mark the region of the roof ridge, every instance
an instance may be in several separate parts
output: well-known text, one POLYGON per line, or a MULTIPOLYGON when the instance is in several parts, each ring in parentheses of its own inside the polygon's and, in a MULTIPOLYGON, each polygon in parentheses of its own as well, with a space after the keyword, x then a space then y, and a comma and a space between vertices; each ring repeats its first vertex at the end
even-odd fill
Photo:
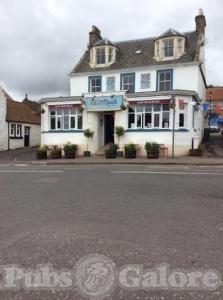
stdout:
MULTIPOLYGON (((155 36, 151 37, 148 37, 136 39, 132 39, 126 40, 112 42, 115 44, 127 42, 141 41, 148 40, 156 39, 160 37, 161 36, 155 36)), ((179 33, 183 35, 187 35, 191 34, 195 32, 195 30, 192 30, 190 31, 180 33, 179 31, 179 33)), ((170 29, 172 30, 171 27, 170 29)), ((175 29, 174 31, 176 31, 175 29)))

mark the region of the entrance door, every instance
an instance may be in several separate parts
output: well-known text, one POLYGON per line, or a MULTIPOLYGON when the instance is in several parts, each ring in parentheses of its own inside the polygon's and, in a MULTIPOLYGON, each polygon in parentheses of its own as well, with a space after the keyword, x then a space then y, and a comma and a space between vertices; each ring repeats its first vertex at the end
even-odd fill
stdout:
POLYGON ((30 145, 30 127, 26 126, 25 125, 24 132, 24 145, 25 147, 29 147, 30 145))
POLYGON ((105 143, 105 144, 112 143, 114 143, 114 113, 109 113, 111 114, 105 114, 104 117, 104 133, 105 139, 104 137, 105 143))

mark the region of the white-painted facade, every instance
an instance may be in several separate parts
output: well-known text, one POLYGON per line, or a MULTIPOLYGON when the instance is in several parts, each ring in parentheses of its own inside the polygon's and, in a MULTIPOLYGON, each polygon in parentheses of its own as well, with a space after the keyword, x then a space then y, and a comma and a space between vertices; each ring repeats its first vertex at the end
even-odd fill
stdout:
MULTIPOLYGON (((125 134, 120 140, 120 148, 124 150, 124 144, 131 143, 137 144, 141 155, 145 155, 144 146, 146 142, 156 142, 165 146, 168 150, 169 157, 172 153, 173 133, 175 140, 174 145, 175 155, 188 155, 189 151, 192 147, 197 148, 202 140, 205 121, 204 115, 202 111, 202 104, 205 100, 205 96, 206 90, 204 72, 205 68, 204 45, 195 46, 199 49, 198 59, 187 62, 178 61, 159 64, 162 59, 159 52, 159 59, 157 59, 157 63, 150 66, 103 70, 104 64, 101 68, 97 68, 96 61, 96 57, 93 60, 92 55, 96 52, 98 45, 96 42, 94 51, 91 50, 89 64, 91 66, 92 58, 94 63, 94 67, 91 71, 79 72, 72 72, 70 75, 70 95, 69 100, 57 98, 41 99, 42 109, 46 112, 42 114, 41 125, 42 134, 41 139, 41 144, 62 146, 68 142, 76 143, 79 147, 78 154, 81 156, 86 149, 86 138, 84 137, 83 130, 89 128, 94 131, 94 137, 89 140, 89 149, 93 154, 106 144, 107 124, 107 114, 112 115, 114 119, 114 128, 121 125, 125 130, 125 134), (51 128, 51 120, 50 109, 53 107, 60 107, 65 110, 70 105, 79 105, 82 110, 82 127, 73 129, 51 128), (171 89, 161 92, 158 88, 158 74, 167 69, 172 75, 171 89), (121 85, 122 75, 129 73, 134 74, 134 93, 130 94, 123 90, 121 85), (123 97, 123 102, 121 106, 114 108, 105 107, 103 110, 103 105, 97 105, 93 108, 88 106, 88 100, 91 99, 91 103, 101 103, 106 100, 108 102, 119 96, 123 97), (89 84, 91 76, 100 77, 101 83, 101 90, 96 92, 91 92, 89 84), (141 74, 149 74, 150 81, 146 88, 142 88, 141 74), (107 91, 107 77, 114 77, 114 87, 113 91, 107 91), (147 105, 152 105, 151 120, 146 124, 146 115, 147 105), (169 105, 168 118, 168 123, 163 119, 165 103, 169 105), (134 108, 135 125, 130 123, 130 107, 134 108), (160 105, 160 113, 156 112, 155 102, 160 105), (140 106, 142 110, 142 114, 137 112, 140 106), (159 120, 155 127, 155 118, 159 120), (138 123, 138 114, 141 119, 138 123), (170 107, 170 103, 175 104, 170 107)), ((180 52, 174 48, 173 53, 180 57, 187 51, 187 44, 184 44, 180 52)), ((201 44, 203 40, 203 27, 198 35, 201 44)), ((177 41, 177 37, 174 37, 174 47, 178 47, 177 41)), ((113 129, 114 143, 118 141, 113 129)), ((109 52, 105 45, 105 53, 109 52)), ((186 39, 179 38, 186 43, 186 39)), ((105 62, 110 60, 107 56, 105 62)))
POLYGON ((0 151, 3 150, 9 150, 26 147, 25 146, 25 133, 29 133, 29 147, 31 147, 36 146, 40 144, 41 136, 41 134, 40 125, 16 121, 16 122, 7 120, 7 97, 4 92, 4 91, 1 87, 0 89, 0 151), (21 134, 17 135, 15 133, 15 135, 11 133, 11 129, 12 123, 16 127, 17 125, 21 125, 21 134))

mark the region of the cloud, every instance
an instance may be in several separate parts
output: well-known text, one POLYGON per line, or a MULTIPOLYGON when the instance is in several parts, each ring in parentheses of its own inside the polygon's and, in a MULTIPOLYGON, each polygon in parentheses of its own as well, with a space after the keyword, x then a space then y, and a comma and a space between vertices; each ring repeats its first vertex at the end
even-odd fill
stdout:
POLYGON ((167 1, 163 0, 121 0, 104 1, 100 0, 62 0, 9 0, 0 2, 0 38, 1 42, 0 55, 0 84, 10 91, 15 98, 22 99, 27 91, 31 98, 38 99, 43 96, 54 95, 69 95, 69 81, 68 74, 83 53, 88 44, 88 33, 93 23, 101 29, 103 35, 114 41, 159 35, 170 27, 175 28, 180 31, 189 31, 195 28, 194 18, 202 2, 207 21, 207 47, 206 51, 207 63, 206 67, 208 83, 223 85, 221 50, 223 46, 223 39, 219 25, 221 21, 221 13, 223 6, 220 0, 204 1, 189 0, 185 1, 171 0, 167 1))

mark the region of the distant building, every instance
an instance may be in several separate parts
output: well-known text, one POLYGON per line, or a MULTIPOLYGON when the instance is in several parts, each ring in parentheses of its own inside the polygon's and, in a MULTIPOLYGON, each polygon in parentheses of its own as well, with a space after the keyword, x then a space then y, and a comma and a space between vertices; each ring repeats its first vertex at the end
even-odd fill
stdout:
POLYGON ((26 97, 23 102, 14 101, 10 95, 6 91, 0 87, 0 150, 6 150, 19 148, 33 146, 40 144, 40 105, 30 100, 26 97))
POLYGON ((201 9, 195 19, 196 27, 194 31, 183 33, 170 29, 161 35, 156 37, 115 42, 101 36, 101 31, 94 25, 89 35, 88 48, 70 74, 70 97, 47 98, 41 99, 42 108, 46 112, 42 114, 41 127, 42 132, 41 139, 43 144, 51 145, 55 144, 62 145, 68 141, 79 144, 79 155, 86 149, 86 139, 83 133, 83 129, 90 128, 94 131, 94 136, 90 141, 90 150, 95 153, 108 142, 118 142, 115 133, 115 126, 122 126, 125 130, 125 134, 121 141, 121 147, 130 142, 138 145, 141 149, 141 153, 145 155, 144 144, 149 141, 165 145, 171 155, 173 128, 175 133, 175 155, 187 155, 192 145, 197 148, 203 136, 204 118, 200 104, 205 100, 206 87, 205 74, 205 59, 204 55, 205 43, 205 34, 206 20, 201 9))
POLYGON ((212 88, 208 88, 206 94, 206 100, 209 105, 210 107, 211 105, 211 110, 218 112, 221 114, 223 114, 223 87, 210 87, 212 88))

